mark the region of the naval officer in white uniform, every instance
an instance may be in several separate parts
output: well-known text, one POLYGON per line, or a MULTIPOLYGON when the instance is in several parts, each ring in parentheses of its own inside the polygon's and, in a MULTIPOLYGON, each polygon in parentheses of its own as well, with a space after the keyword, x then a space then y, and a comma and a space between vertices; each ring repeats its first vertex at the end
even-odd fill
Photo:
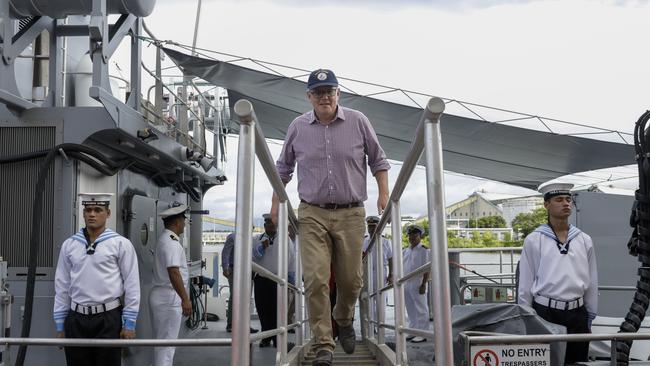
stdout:
MULTIPOLYGON (((369 216, 366 218, 367 230, 368 233, 364 236, 363 249, 364 257, 368 255, 371 256, 372 272, 371 274, 372 292, 376 292, 378 288, 392 282, 392 259, 393 255, 391 242, 381 234, 379 241, 381 242, 383 253, 383 258, 382 263, 385 282, 381 286, 377 286, 376 282, 377 265, 376 250, 377 243, 368 251, 371 237, 374 233, 380 220, 379 216, 369 216)), ((372 300, 372 315, 373 319, 377 319, 376 301, 372 300)), ((387 303, 388 294, 384 293, 385 300, 383 304, 387 303)))
MULTIPOLYGON (((405 305, 409 322, 409 327, 414 329, 429 330, 429 315, 426 292, 429 275, 429 271, 427 271, 421 276, 417 276, 410 279, 404 284, 404 289, 405 305)), ((421 243, 421 239, 424 233, 424 229, 418 225, 412 225, 407 228, 409 247, 403 249, 403 273, 407 274, 427 263, 429 260, 429 249, 425 248, 421 243)), ((418 336, 409 336, 406 339, 414 343, 426 342, 426 338, 418 336)))
MULTIPOLYGON (((137 259, 133 245, 130 241, 105 226, 110 213, 109 205, 112 194, 89 193, 80 195, 85 225, 80 231, 63 242, 59 254, 55 277, 55 297, 53 313, 58 338, 119 338, 130 339, 135 337, 135 328, 140 302, 140 289, 137 259), (124 296, 124 303, 119 299, 124 296)), ((121 366, 120 348, 86 347, 65 347, 67 366, 87 365, 104 366, 121 366)))
MULTIPOLYGON (((568 223, 572 208, 572 198, 570 190, 574 185, 563 183, 554 183, 542 186, 539 190, 544 196, 544 205, 548 212, 548 224, 542 225, 526 237, 519 264, 518 303, 533 307, 540 316, 548 321, 565 326, 568 333, 590 333, 591 321, 596 317, 598 302, 598 283, 595 250, 590 236, 568 223)), ((568 342, 566 352, 565 363, 587 361, 589 342, 568 342)))
MULTIPOLYGON (((168 209, 159 214, 163 221, 165 229, 159 238, 154 255, 154 270, 153 287, 149 297, 149 301, 154 337, 158 339, 177 339, 181 324, 182 316, 189 316, 192 310, 187 288, 189 277, 185 250, 178 236, 184 232, 188 207, 176 202, 168 209)), ((154 366, 171 366, 173 362, 175 347, 154 347, 154 366)))

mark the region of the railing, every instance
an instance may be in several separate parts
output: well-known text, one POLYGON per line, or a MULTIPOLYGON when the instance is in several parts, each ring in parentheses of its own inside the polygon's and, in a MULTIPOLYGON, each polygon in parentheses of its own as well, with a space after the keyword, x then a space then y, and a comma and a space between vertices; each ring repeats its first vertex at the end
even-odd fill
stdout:
MULTIPOLYGON (((246 100, 239 100, 234 107, 234 112, 240 124, 237 176, 236 236, 234 276, 233 311, 233 346, 231 362, 232 366, 248 365, 250 361, 250 349, 248 345, 252 339, 260 339, 271 336, 277 335, 278 352, 276 358, 277 363, 284 365, 287 361, 287 333, 290 328, 296 328, 296 344, 303 345, 303 302, 302 297, 304 293, 302 288, 292 287, 297 292, 296 301, 296 323, 287 326, 288 292, 289 288, 288 273, 289 224, 297 234, 297 220, 292 210, 283 184, 276 170, 275 165, 256 117, 251 103, 246 100), (252 247, 252 238, 249 233, 252 226, 254 173, 254 159, 256 155, 279 200, 278 225, 278 244, 280 249, 278 259, 278 275, 274 274, 252 263, 251 257, 252 247), (251 269, 278 283, 278 328, 250 336, 250 311, 251 269)), ((302 278, 300 260, 299 239, 296 235, 296 279, 302 278)))
MULTIPOLYGON (((409 152, 403 163, 390 197, 390 202, 382 216, 374 233, 370 239, 369 252, 376 247, 373 254, 376 258, 377 270, 375 278, 376 286, 368 286, 366 291, 361 295, 361 306, 367 309, 370 301, 375 301, 377 312, 377 319, 368 316, 369 311, 362 311, 362 333, 372 338, 371 324, 378 326, 376 342, 381 347, 385 342, 385 329, 394 329, 396 333, 395 365, 407 365, 405 334, 433 337, 436 354, 436 365, 453 366, 451 325, 450 290, 447 251, 446 219, 444 201, 442 150, 439 119, 446 105, 440 98, 431 98, 425 108, 419 123, 409 152), (399 203, 408 181, 423 151, 425 155, 427 203, 430 227, 431 261, 404 276, 403 270, 401 238, 402 234, 400 207, 399 203), (440 306, 434 306, 434 332, 418 330, 405 327, 404 304, 404 284, 409 278, 428 272, 432 272, 432 293, 440 306), (384 228, 390 219, 391 223, 393 255, 393 283, 379 288, 384 282, 382 245, 376 245, 384 228), (385 306, 383 292, 394 287, 395 325, 385 324, 385 306)), ((366 257, 365 283, 369 280, 369 262, 366 257)))

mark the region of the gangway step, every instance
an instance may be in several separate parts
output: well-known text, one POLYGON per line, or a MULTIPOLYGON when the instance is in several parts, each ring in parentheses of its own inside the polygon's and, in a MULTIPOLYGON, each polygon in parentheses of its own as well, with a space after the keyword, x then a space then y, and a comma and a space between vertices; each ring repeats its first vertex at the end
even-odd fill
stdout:
MULTIPOLYGON (((357 343, 354 354, 346 354, 339 345, 336 346, 333 357, 333 365, 340 366, 379 366, 379 363, 366 345, 362 343, 357 343)), ((312 365, 312 362, 315 357, 314 353, 310 351, 305 356, 300 365, 312 365)))

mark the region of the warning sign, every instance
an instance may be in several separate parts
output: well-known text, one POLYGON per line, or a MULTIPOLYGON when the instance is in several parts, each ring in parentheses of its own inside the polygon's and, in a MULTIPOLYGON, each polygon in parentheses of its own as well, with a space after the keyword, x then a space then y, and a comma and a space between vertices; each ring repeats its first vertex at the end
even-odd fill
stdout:
POLYGON ((527 344, 525 345, 489 345, 471 346, 471 366, 550 366, 550 344, 527 344))

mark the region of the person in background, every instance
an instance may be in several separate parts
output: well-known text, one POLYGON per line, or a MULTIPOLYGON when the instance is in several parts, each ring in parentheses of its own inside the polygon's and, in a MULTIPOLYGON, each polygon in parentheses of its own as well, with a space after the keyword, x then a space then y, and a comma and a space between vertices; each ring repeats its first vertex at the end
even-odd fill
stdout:
MULTIPOLYGON (((155 339, 176 339, 179 333, 182 317, 191 315, 192 307, 187 288, 189 281, 189 275, 185 250, 180 241, 179 235, 183 233, 186 225, 188 206, 175 202, 172 206, 159 214, 163 222, 165 229, 159 238, 154 254, 153 287, 149 296, 149 304, 152 321, 153 335, 155 339)), ((174 357, 175 347, 154 347, 154 366, 172 366, 174 357)))
MULTIPOLYGON (((233 283, 234 277, 233 271, 234 265, 234 249, 236 233, 232 232, 227 236, 221 256, 222 262, 222 274, 227 278, 229 287, 229 294, 228 305, 226 311, 226 316, 227 320, 226 329, 228 333, 232 332, 232 309, 234 289, 233 283)), ((250 333, 257 333, 259 329, 250 328, 250 333)))
MULTIPOLYGON (((429 313, 426 293, 429 274, 428 270, 421 276, 417 276, 410 279, 404 284, 404 289, 405 305, 409 322, 409 327, 414 329, 429 330, 429 313)), ((422 245, 421 240, 424 234, 424 229, 418 225, 412 225, 407 228, 409 247, 403 249, 403 270, 405 275, 424 265, 430 260, 430 251, 422 245)), ((414 343, 426 342, 426 338, 418 336, 409 336, 405 339, 414 343)))
MULTIPOLYGON (((279 276, 278 265, 279 254, 281 255, 279 246, 277 245, 278 237, 277 227, 273 222, 269 214, 263 215, 264 221, 264 232, 254 237, 252 251, 253 261, 274 274, 279 276)), ((277 328, 277 317, 278 313, 277 304, 277 283, 261 274, 256 274, 254 281, 255 304, 262 328, 262 331, 271 330, 277 328)), ((293 241, 289 240, 288 251, 288 268, 295 268, 294 257, 294 246, 293 241)), ((272 344, 276 348, 276 336, 265 338, 260 342, 260 347, 268 347, 272 344)), ((295 283, 295 272, 289 270, 288 275, 288 279, 290 283, 295 283)))
MULTIPOLYGON (((591 237, 569 223, 573 203, 570 191, 574 184, 562 183, 552 183, 540 186, 539 191, 543 194, 545 207, 548 213, 548 223, 540 226, 525 238, 519 264, 518 303, 533 307, 539 316, 550 322, 566 326, 568 334, 590 333, 591 323, 596 316, 598 305, 598 277, 595 252, 591 237)), ((574 363, 588 360, 589 342, 568 342, 565 357, 565 363, 574 363)))
MULTIPOLYGON (((385 284, 392 283, 392 273, 393 269, 392 260, 393 255, 391 243, 387 238, 381 235, 378 241, 382 245, 383 257, 382 263, 383 267, 383 272, 385 279, 381 286, 377 286, 376 280, 377 266, 377 259, 375 254, 377 243, 369 250, 370 240, 375 231, 380 220, 379 216, 369 216, 366 218, 367 232, 368 232, 364 238, 363 249, 364 257, 370 255, 371 257, 372 271, 370 275, 372 279, 373 288, 371 290, 372 292, 376 292, 378 288, 382 288, 385 284)), ((373 319, 378 319, 377 316, 376 302, 371 300, 372 315, 373 319)), ((386 300, 383 304, 387 303, 388 296, 385 292, 384 296, 386 300)))

